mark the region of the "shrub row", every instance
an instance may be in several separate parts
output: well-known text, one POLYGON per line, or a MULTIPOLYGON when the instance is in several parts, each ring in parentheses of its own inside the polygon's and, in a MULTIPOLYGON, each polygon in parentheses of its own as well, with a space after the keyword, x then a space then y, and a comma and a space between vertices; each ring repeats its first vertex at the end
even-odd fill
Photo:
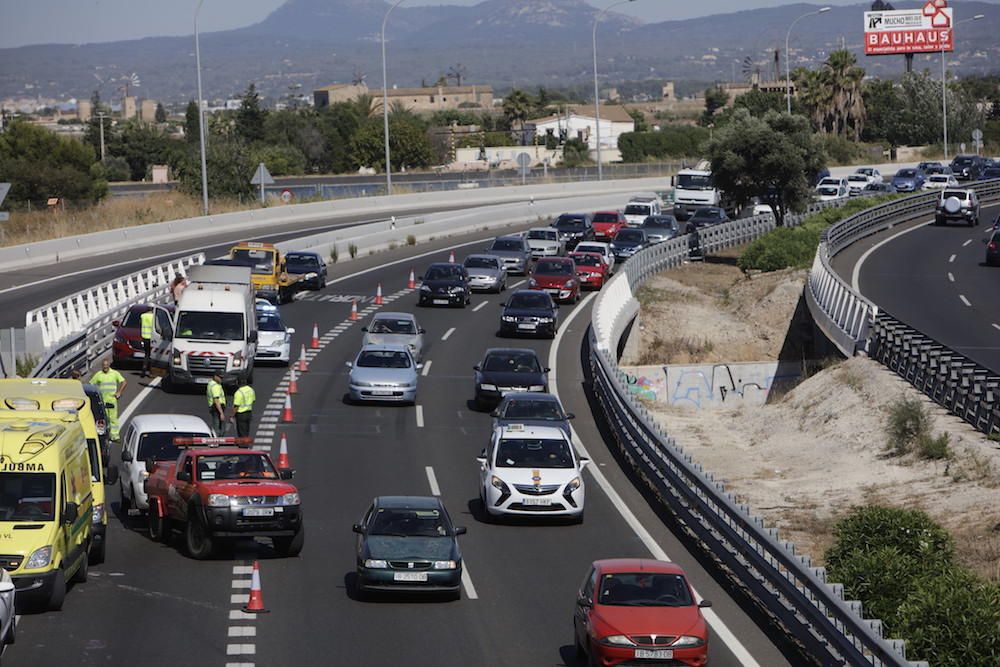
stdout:
POLYGON ((668 125, 657 131, 624 133, 619 138, 618 144, 624 163, 633 163, 668 158, 680 158, 700 155, 702 146, 709 139, 709 131, 703 127, 680 125, 668 125))

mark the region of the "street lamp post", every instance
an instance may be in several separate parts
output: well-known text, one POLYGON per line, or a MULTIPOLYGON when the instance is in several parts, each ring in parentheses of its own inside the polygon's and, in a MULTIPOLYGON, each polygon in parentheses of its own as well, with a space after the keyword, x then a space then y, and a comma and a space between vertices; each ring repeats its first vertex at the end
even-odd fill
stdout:
MULTIPOLYGON (((944 158, 947 162, 949 155, 948 119, 947 102, 946 75, 945 49, 942 43, 941 58, 942 77, 941 81, 942 89, 942 110, 943 132, 943 142, 944 158)), ((969 18, 955 23, 951 30, 953 34, 955 26, 972 21, 979 20, 986 17, 984 14, 979 14, 969 18)), ((952 42, 954 36, 952 33, 952 42)))
POLYGON ((202 184, 203 214, 207 216, 209 212, 208 188, 204 112, 204 101, 202 89, 202 82, 200 58, 200 46, 198 22, 198 17, 204 0, 199 0, 194 17, 195 47, 197 77, 199 128, 201 175, 202 184))
POLYGON ((101 160, 102 164, 105 160, 105 149, 104 130, 104 126, 103 122, 106 115, 102 112, 99 111, 96 115, 97 115, 100 125, 99 130, 100 152, 101 160))
POLYGON ((814 11, 802 15, 796 18, 790 26, 786 34, 786 48, 785 52, 786 66, 786 105, 787 113, 791 115, 791 96, 790 73, 790 35, 795 25, 802 19, 830 11, 831 7, 827 6, 814 11))
POLYGON ((386 26, 389 16, 395 8, 399 6, 404 0, 397 0, 394 4, 389 7, 384 17, 381 28, 382 85, 382 89, 383 95, 382 99, 384 130, 384 140, 385 166, 387 195, 392 195, 391 164, 391 156, 389 138, 389 116, 387 90, 387 72, 386 55, 385 34, 386 26))
POLYGON ((593 25, 593 57, 595 108, 595 132, 597 151, 598 181, 603 181, 603 174, 601 150, 600 123, 600 107, 598 77, 597 60, 597 45, 596 34, 598 25, 605 15, 608 12, 615 7, 635 1, 633 0, 618 0, 601 11, 595 18, 593 25))

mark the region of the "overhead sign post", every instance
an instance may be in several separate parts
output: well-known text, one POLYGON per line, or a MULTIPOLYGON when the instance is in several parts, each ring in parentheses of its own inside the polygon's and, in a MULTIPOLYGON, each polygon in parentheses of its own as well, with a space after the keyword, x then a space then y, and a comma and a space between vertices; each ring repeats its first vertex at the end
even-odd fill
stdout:
POLYGON ((864 13, 865 34, 865 55, 894 55, 903 54, 949 52, 954 50, 953 35, 953 9, 947 6, 947 0, 929 0, 921 8, 915 9, 883 11, 870 11, 864 13))
POLYGON ((265 203, 265 192, 264 187, 267 185, 272 185, 276 183, 263 162, 260 162, 256 171, 250 182, 253 185, 259 185, 260 198, 261 204, 265 203))

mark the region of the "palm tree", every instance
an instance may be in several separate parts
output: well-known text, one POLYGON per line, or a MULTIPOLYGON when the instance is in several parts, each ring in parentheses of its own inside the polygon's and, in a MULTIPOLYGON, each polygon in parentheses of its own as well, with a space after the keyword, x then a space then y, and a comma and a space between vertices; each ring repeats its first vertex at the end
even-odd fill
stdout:
POLYGON ((865 73, 863 69, 857 66, 856 56, 849 51, 842 49, 831 52, 823 67, 822 71, 830 91, 830 105, 828 109, 827 129, 841 137, 850 133, 855 141, 859 140, 865 122, 865 109, 862 93, 862 83, 865 73))
POLYGON ((373 117, 381 112, 382 104, 381 96, 377 97, 366 93, 360 94, 350 102, 353 106, 359 118, 364 119, 373 117))
POLYGON ((527 120, 528 115, 532 107, 532 101, 528 95, 523 91, 514 89, 504 99, 502 108, 504 115, 513 126, 516 122, 519 128, 521 145, 524 145, 524 126, 527 120))

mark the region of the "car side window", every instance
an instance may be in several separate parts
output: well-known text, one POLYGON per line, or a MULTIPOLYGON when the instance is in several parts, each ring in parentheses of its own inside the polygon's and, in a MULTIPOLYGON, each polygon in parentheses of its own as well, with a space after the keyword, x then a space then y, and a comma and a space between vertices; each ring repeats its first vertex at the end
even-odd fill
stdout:
POLYGON ((182 468, 182 471, 187 473, 191 476, 191 480, 194 480, 193 462, 191 457, 185 457, 182 468))
POLYGON ((594 592, 596 579, 596 568, 591 567, 585 579, 582 589, 583 598, 584 597, 592 600, 594 592))
POLYGON ((165 310, 159 309, 155 309, 156 317, 155 321, 157 332, 162 335, 168 335, 172 333, 173 326, 169 315, 165 310))

